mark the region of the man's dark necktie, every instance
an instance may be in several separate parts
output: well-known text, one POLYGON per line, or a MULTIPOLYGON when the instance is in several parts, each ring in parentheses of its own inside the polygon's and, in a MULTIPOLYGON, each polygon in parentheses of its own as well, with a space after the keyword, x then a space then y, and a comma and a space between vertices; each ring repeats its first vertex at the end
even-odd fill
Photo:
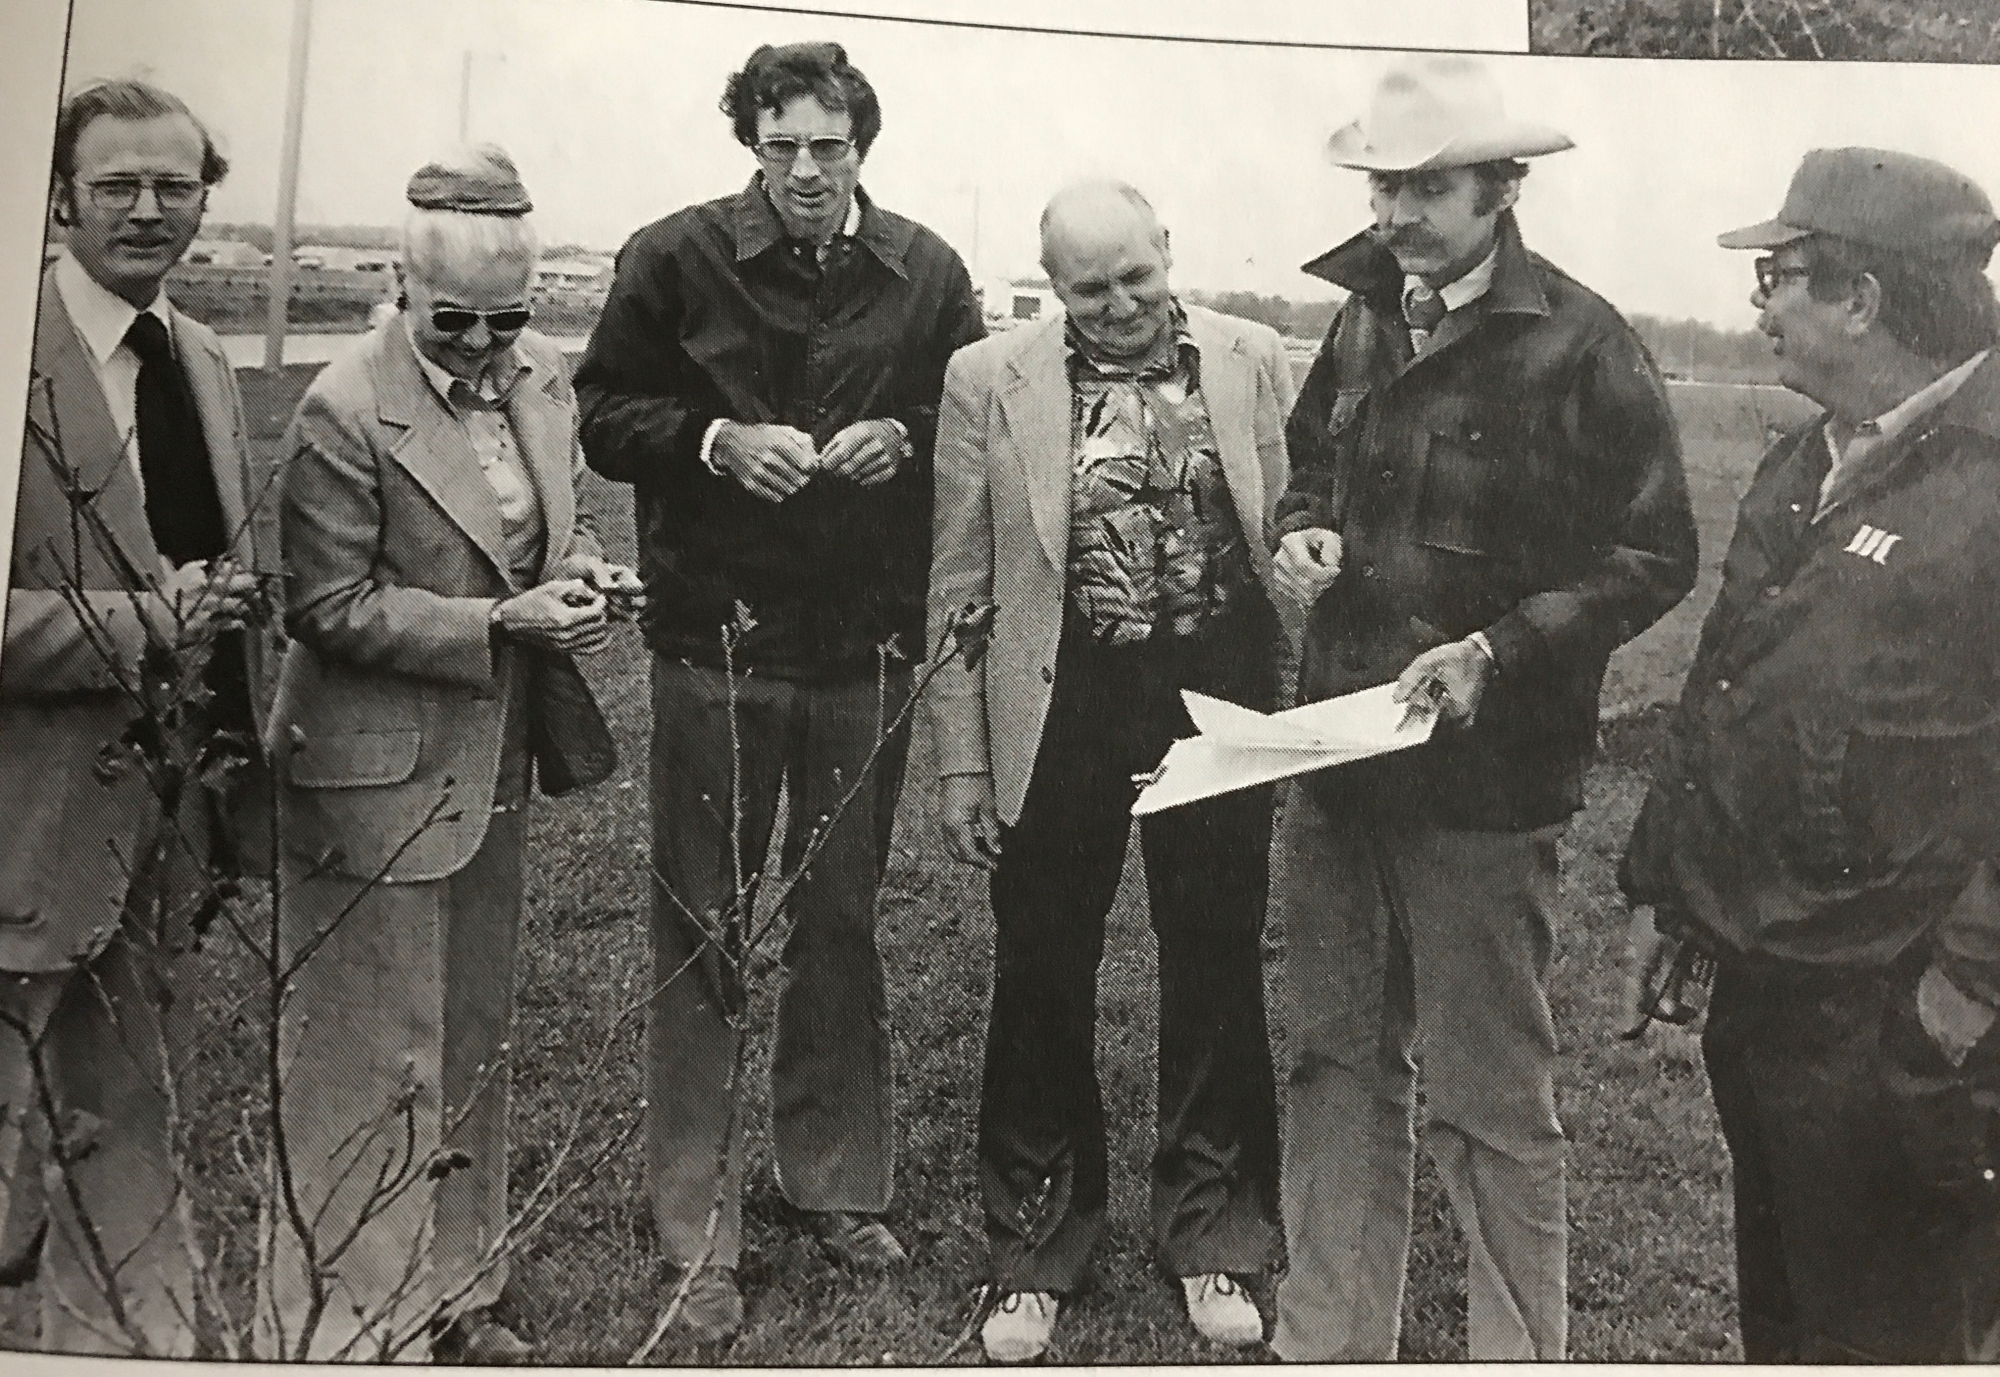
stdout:
POLYGON ((124 339, 141 360, 136 389, 136 418, 139 455, 149 521, 159 552, 176 565, 217 557, 227 548, 227 534, 201 426, 181 367, 174 357, 164 323, 154 314, 141 312, 129 328, 124 339))
MULTIPOLYGON (((140 312, 124 338, 141 360, 136 387, 136 425, 148 520, 159 552, 176 566, 220 556, 228 548, 229 538, 202 429, 182 370, 173 353, 164 323, 154 314, 140 312)), ((205 717, 210 729, 245 730, 251 725, 244 640, 239 632, 216 637, 203 679, 214 695, 205 717)))
POLYGON ((1424 291, 1412 290, 1406 296, 1403 309, 1410 329, 1433 335, 1449 311, 1441 295, 1435 291, 1424 291))

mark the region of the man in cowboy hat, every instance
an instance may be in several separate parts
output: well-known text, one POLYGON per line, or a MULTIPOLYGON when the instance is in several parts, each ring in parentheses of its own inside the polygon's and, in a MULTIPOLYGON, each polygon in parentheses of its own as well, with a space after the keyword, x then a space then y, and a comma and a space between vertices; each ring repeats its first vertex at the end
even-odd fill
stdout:
POLYGON ((1807 153, 1777 219, 1720 236, 1723 247, 1762 250, 1752 302, 1777 352, 1782 382, 1825 408, 1772 446, 1743 499, 1722 583, 1683 692, 1670 745, 1635 828, 1621 880, 1635 904, 1633 1012, 1640 1027, 1676 939, 1718 966, 1702 1049, 1732 1168, 1743 1356, 1752 1362, 1989 1362, 2000 1356, 2000 1146, 1993 1109, 2000 1091, 2000 824, 2000 570, 1992 556, 2000 537, 2000 309, 1984 270, 2000 233, 1988 196, 1948 166, 1898 153, 1850 148, 1807 153))
POLYGON ((1513 211, 1526 158, 1570 147, 1560 132, 1507 119, 1491 76, 1469 58, 1434 55, 1391 70, 1364 118, 1331 137, 1332 161, 1368 172, 1376 224, 1305 268, 1349 290, 1287 426, 1294 471, 1279 510, 1276 580, 1306 611, 1299 698, 1311 702, 1394 680, 1398 697, 1440 719, 1427 746, 1309 777, 1284 810, 1272 881, 1287 937, 1294 1059, 1281 1187, 1290 1259, 1273 1346, 1286 1359, 1393 1360, 1410 1226, 1416 1045, 1423 1045, 1430 1148, 1468 1241, 1468 1346, 1472 1359, 1561 1359, 1565 1348, 1564 1138, 1554 1103, 1556 1040, 1543 982, 1552 946, 1559 832, 1580 801, 1607 655, 1685 596, 1696 575, 1696 534, 1662 379, 1639 339, 1609 305, 1523 246, 1513 211))

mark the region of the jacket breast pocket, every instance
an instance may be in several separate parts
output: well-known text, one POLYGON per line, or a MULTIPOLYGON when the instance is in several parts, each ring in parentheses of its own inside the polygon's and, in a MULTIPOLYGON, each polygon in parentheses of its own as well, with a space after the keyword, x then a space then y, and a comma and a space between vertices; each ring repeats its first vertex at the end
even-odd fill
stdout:
POLYGON ((1498 449, 1490 432, 1465 405, 1463 399, 1445 397, 1424 417, 1422 485, 1416 512, 1415 533, 1418 542, 1441 551, 1480 556, 1507 556, 1510 552, 1499 547, 1496 516, 1498 449))
POLYGON ((395 784, 409 779, 416 773, 423 733, 413 727, 381 730, 360 730, 309 736, 290 751, 289 772, 292 784, 302 788, 355 788, 395 784))

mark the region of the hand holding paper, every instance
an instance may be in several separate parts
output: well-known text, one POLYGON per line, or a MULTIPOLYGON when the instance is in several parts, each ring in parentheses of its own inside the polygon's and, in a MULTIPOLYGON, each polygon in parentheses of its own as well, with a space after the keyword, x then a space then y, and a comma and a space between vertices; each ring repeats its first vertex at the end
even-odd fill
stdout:
POLYGON ((1134 815, 1142 815, 1240 789, 1421 744, 1429 739, 1436 719, 1435 711, 1412 713, 1394 697, 1395 684, 1384 685, 1271 715, 1192 692, 1182 694, 1200 736, 1175 742, 1131 808, 1134 815))

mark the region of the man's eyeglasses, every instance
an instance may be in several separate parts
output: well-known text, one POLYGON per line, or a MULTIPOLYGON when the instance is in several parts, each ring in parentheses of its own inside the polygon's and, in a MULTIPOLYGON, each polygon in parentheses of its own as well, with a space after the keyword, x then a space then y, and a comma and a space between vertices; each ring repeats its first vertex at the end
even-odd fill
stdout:
POLYGON ((176 212, 191 208, 200 200, 207 187, 199 180, 179 177, 161 177, 111 176, 84 183, 91 204, 101 211, 128 212, 136 206, 143 190, 150 188, 161 211, 176 212))
POLYGON ((1789 280, 1809 278, 1810 268, 1795 264, 1780 265, 1774 256, 1762 256, 1755 260, 1754 267, 1759 289, 1766 297, 1774 295, 1779 285, 1789 280))
POLYGON ((776 168, 789 168, 794 164, 802 148, 809 152, 815 163, 824 166, 836 164, 844 160, 854 146, 852 140, 840 137, 824 136, 803 140, 787 137, 776 137, 764 139, 755 145, 754 152, 766 164, 776 168))
POLYGON ((506 334, 521 331, 529 322, 533 311, 528 307, 511 308, 483 313, 463 308, 437 307, 430 312, 431 325, 441 334, 458 335, 470 329, 482 318, 494 334, 506 334))

